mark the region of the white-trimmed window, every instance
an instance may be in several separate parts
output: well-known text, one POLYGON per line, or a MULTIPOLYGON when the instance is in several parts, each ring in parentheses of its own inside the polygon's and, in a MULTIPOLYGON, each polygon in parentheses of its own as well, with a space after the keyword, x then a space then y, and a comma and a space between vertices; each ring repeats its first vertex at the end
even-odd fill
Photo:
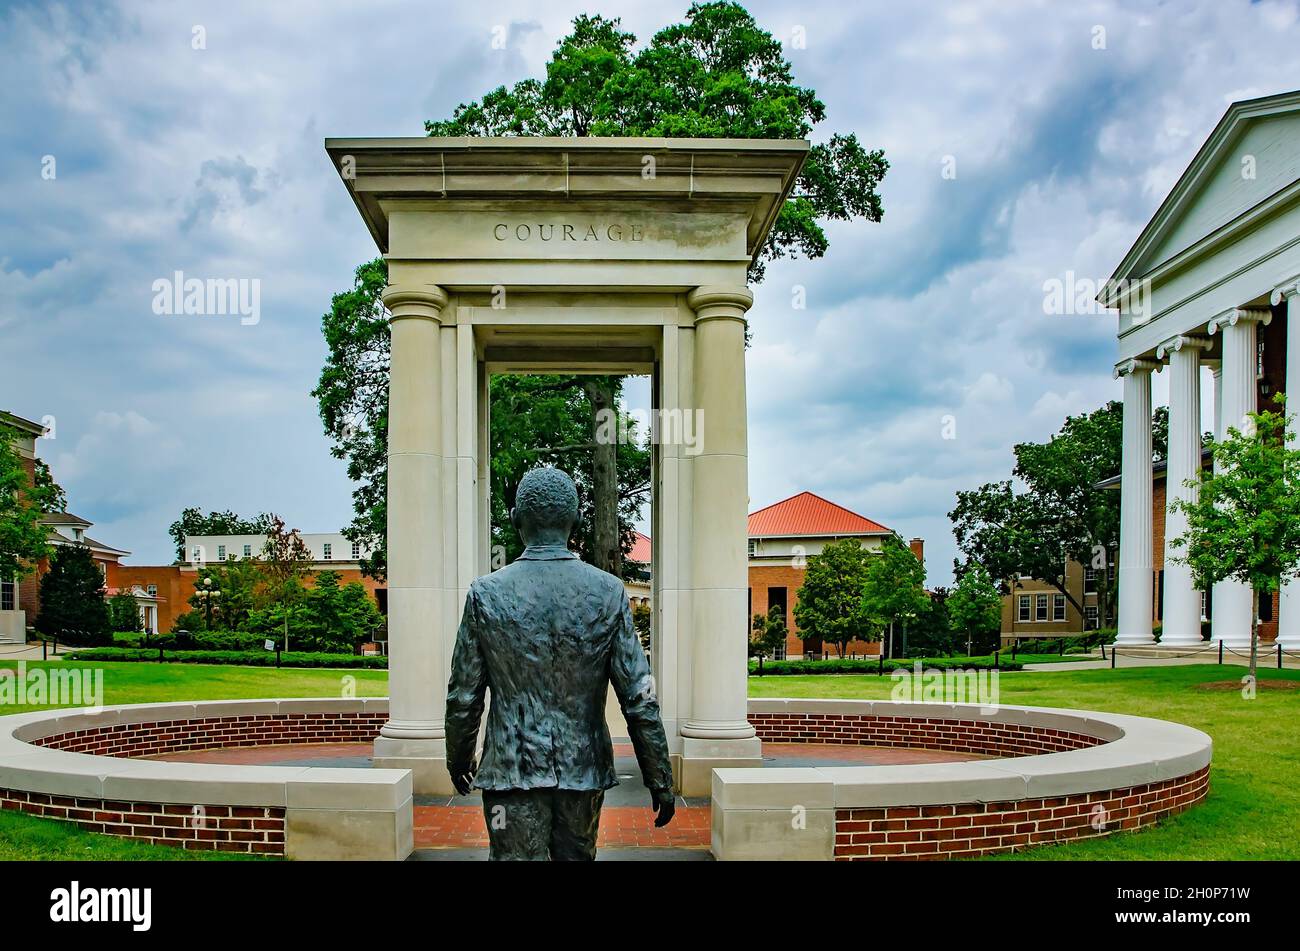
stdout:
POLYGON ((332 543, 323 543, 323 560, 332 560, 332 543))
POLYGON ((1062 621, 1066 620, 1066 597, 1062 594, 1057 594, 1053 596, 1053 602, 1052 621, 1062 621))
POLYGON ((1098 607, 1095 605, 1089 605, 1085 607, 1085 625, 1087 630, 1094 630, 1098 629, 1098 607))
POLYGON ((1200 620, 1204 622, 1209 620, 1206 610, 1206 604, 1207 600, 1205 591, 1199 592, 1200 600, 1200 620))
POLYGON ((146 589, 149 596, 152 597, 156 597, 158 592, 157 585, 155 584, 149 584, 146 589))
POLYGON ((203 562, 203 551, 202 546, 196 546, 192 548, 191 562, 203 562))
POLYGON ((757 543, 755 539, 749 539, 747 543, 747 551, 749 557, 753 557, 756 555, 757 547, 757 543))
POLYGON ((355 541, 351 543, 351 558, 354 560, 358 560, 361 556, 360 543, 355 541))
POLYGON ((226 561, 226 547, 223 543, 218 545, 217 560, 220 561, 226 561))
POLYGON ((1031 604, 1029 595, 1020 595, 1018 598, 1018 620, 1021 622, 1029 622, 1031 619, 1031 604))
POLYGON ((252 551, 252 546, 249 544, 245 544, 243 547, 243 557, 247 558, 251 557, 252 551))
POLYGON ((11 580, 0 580, 0 611, 12 611, 16 610, 17 598, 17 586, 15 581, 11 580))
POLYGON ((1048 594, 1039 594, 1035 596, 1035 620, 1040 622, 1048 620, 1048 594))

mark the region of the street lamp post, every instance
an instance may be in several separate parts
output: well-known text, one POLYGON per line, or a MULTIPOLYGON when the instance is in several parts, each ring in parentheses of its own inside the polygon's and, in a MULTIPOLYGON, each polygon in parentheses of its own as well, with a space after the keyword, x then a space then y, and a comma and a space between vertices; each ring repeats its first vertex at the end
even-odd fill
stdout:
POLYGON ((220 598, 222 593, 219 589, 213 589, 211 576, 206 576, 196 590, 196 595, 204 605, 205 611, 205 625, 207 630, 211 630, 212 620, 212 610, 214 601, 220 598))

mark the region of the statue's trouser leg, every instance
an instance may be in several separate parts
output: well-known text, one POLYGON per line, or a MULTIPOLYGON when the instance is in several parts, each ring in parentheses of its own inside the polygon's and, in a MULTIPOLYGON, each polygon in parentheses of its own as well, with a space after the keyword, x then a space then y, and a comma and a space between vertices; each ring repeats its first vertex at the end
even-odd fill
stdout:
POLYGON ((535 790, 483 791, 484 813, 489 835, 490 861, 549 861, 552 824, 552 789, 535 790))
POLYGON ((556 790, 554 794, 550 840, 550 854, 553 861, 591 861, 595 859, 599 822, 604 794, 604 790, 584 791, 556 790))

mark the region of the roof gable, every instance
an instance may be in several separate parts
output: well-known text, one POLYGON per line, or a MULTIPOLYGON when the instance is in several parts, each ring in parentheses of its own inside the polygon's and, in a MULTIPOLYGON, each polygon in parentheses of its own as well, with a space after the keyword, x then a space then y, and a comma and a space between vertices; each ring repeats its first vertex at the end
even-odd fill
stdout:
POLYGON ((811 535, 815 536, 889 534, 890 530, 882 525, 812 493, 806 491, 749 514, 748 533, 750 537, 811 535))
POLYGON ((1275 96, 1238 102, 1231 105, 1114 272, 1113 280, 1139 278, 1262 204, 1270 198, 1300 180, 1300 90, 1275 96))

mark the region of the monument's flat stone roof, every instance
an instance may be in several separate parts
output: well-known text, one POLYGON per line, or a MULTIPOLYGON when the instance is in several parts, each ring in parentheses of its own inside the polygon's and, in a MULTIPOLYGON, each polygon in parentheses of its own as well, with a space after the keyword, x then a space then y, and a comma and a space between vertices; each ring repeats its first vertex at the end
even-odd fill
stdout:
POLYGON ((386 137, 325 139, 325 147, 381 251, 388 252, 388 206, 393 202, 516 202, 520 207, 586 201, 680 209, 728 205, 749 211, 748 251, 756 255, 785 198, 790 194, 808 154, 809 142, 800 140, 666 138, 660 137, 386 137))

